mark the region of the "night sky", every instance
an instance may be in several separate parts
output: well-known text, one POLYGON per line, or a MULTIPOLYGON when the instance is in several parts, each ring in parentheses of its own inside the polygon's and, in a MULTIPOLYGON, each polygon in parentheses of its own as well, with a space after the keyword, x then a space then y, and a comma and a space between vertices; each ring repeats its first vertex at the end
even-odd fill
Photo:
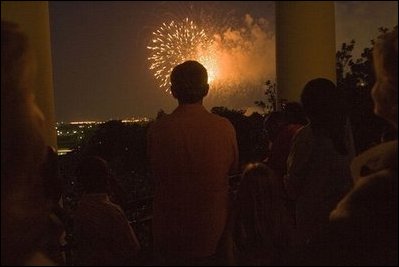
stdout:
MULTIPOLYGON (((190 2, 186 1, 166 2, 135 1, 131 2, 49 2, 50 12, 56 117, 57 121, 124 119, 135 116, 153 118, 161 108, 170 113, 178 103, 161 88, 149 68, 150 64, 147 59, 150 55, 150 51, 147 47, 153 38, 152 33, 158 29, 163 22, 181 21, 187 17, 196 22, 204 29, 218 29, 218 35, 229 41, 229 49, 223 52, 227 62, 235 62, 226 66, 238 65, 242 68, 230 69, 228 73, 240 73, 240 80, 231 82, 211 92, 209 97, 205 98, 205 105, 209 108, 215 106, 226 106, 230 108, 247 108, 253 105, 253 101, 263 99, 262 81, 275 77, 274 2, 200 2, 190 2)), ((384 26, 390 28, 397 24, 397 2, 336 2, 336 33, 337 45, 355 39, 358 45, 357 55, 378 34, 377 27, 384 26)))

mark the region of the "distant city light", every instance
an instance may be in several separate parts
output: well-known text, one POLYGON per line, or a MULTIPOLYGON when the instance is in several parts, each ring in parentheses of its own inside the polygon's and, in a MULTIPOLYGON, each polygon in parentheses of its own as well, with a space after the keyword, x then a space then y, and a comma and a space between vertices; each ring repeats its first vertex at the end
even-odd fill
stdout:
POLYGON ((72 151, 71 149, 58 149, 57 153, 60 157, 60 155, 64 155, 72 151))
MULTIPOLYGON (((84 140, 86 135, 96 130, 98 126, 106 122, 102 121, 75 121, 71 122, 57 122, 55 127, 57 135, 58 151, 57 150, 58 155, 64 155, 74 150, 75 149, 79 149, 82 141, 84 140)), ((140 123, 145 123, 150 121, 150 119, 143 117, 132 117, 128 119, 120 120, 123 123, 129 124, 140 123)), ((125 150, 127 151, 129 150, 126 146, 125 150)), ((101 141, 98 143, 101 144, 101 141)))
POLYGON ((99 124, 104 122, 99 121, 101 122, 93 121, 74 121, 69 123, 70 124, 74 124, 72 125, 79 124, 99 124))

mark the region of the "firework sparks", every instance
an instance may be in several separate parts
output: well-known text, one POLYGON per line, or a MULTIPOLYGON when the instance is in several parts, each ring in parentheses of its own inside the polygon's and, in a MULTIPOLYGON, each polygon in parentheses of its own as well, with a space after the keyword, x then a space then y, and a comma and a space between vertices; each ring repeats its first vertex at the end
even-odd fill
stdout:
POLYGON ((244 95, 249 95, 246 91, 256 87, 261 93, 264 82, 274 76, 274 36, 267 31, 267 21, 263 19, 255 20, 249 15, 245 15, 243 26, 237 28, 229 27, 221 28, 219 33, 217 27, 208 23, 201 23, 202 27, 198 26, 194 21, 187 18, 179 22, 173 20, 169 23, 163 23, 161 27, 152 33, 151 43, 146 47, 151 51, 148 59, 150 63, 150 69, 159 83, 160 87, 170 93, 170 73, 175 66, 188 60, 195 60, 204 65, 208 72, 208 81, 214 96, 224 97, 230 95, 237 96, 239 92, 244 95))
POLYGON ((212 41, 207 35, 204 29, 200 29, 194 22, 186 18, 183 22, 179 23, 172 21, 168 24, 164 23, 162 25, 157 31, 153 32, 152 44, 146 47, 151 51, 151 56, 147 59, 151 62, 150 69, 154 71, 154 76, 160 83, 160 87, 169 90, 170 84, 169 77, 173 67, 187 60, 195 60, 200 62, 208 69, 209 83, 215 78, 215 73, 216 63, 209 54, 209 48, 212 47, 212 41))

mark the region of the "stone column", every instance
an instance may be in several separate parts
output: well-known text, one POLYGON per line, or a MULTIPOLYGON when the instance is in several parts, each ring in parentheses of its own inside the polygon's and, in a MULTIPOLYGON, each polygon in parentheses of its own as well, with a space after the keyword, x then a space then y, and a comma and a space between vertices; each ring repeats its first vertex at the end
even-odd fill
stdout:
POLYGON ((309 80, 320 77, 326 78, 336 82, 335 61, 336 46, 335 39, 335 7, 333 1, 276 1, 276 54, 277 96, 282 101, 299 101, 302 90, 304 86, 309 80))
POLYGON ((36 100, 46 119, 46 140, 47 144, 52 146, 57 147, 56 136, 54 102, 53 77, 52 67, 50 31, 48 1, 1 1, 1 19, 17 23, 23 32, 27 35, 35 53, 37 64, 37 71, 36 84, 34 85, 36 100))

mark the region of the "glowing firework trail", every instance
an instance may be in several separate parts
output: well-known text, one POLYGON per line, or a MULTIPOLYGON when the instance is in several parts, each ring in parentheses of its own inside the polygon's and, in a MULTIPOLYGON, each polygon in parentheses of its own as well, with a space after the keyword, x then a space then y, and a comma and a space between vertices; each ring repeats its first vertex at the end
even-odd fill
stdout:
POLYGON ((204 29, 199 29, 195 23, 187 18, 183 22, 179 23, 173 21, 168 24, 163 23, 161 27, 153 33, 152 44, 146 47, 151 50, 151 56, 147 59, 151 62, 150 69, 154 71, 155 78, 160 82, 160 86, 169 90, 169 77, 173 67, 187 60, 196 60, 202 63, 208 70, 210 82, 213 78, 212 71, 216 64, 211 64, 212 61, 208 50, 212 45, 212 41, 207 35, 204 29))

